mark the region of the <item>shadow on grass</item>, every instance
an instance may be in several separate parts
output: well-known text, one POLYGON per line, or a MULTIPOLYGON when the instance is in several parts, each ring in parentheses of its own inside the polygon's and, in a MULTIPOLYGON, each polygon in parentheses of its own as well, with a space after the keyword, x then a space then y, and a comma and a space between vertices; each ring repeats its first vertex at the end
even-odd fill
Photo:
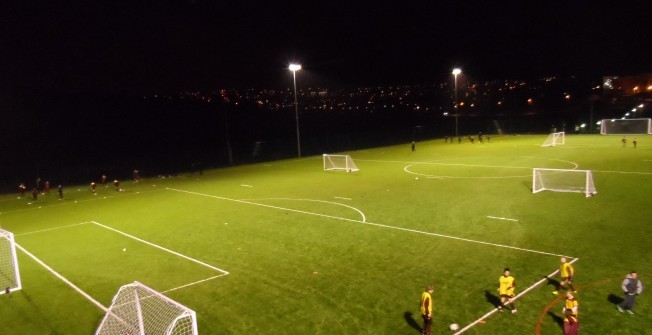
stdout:
POLYGON ((564 318, 557 315, 551 311, 548 311, 547 314, 551 317, 554 322, 558 324, 558 325, 563 331, 564 327, 564 318))
POLYGON ((485 290, 485 297, 486 301, 493 305, 494 308, 498 308, 500 305, 500 298, 496 295, 487 290, 485 290))
POLYGON ((421 326, 419 324, 414 318, 412 313, 410 312, 405 312, 404 314, 404 318, 408 325, 416 330, 420 333, 422 330, 421 326))
POLYGON ((559 281, 549 277, 545 276, 543 277, 547 279, 547 284, 545 285, 552 286, 556 291, 559 287, 560 283, 559 281))
POLYGON ((613 304, 619 304, 623 302, 624 300, 625 299, 621 297, 613 294, 609 294, 607 298, 608 301, 613 304))

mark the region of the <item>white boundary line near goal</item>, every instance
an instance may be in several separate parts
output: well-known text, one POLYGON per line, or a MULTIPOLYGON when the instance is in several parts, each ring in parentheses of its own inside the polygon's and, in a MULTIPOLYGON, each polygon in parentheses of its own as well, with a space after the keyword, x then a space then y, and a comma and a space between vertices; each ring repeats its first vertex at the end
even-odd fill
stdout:
MULTIPOLYGON (((359 223, 377 227, 397 230, 445 238, 461 241, 498 247, 515 250, 553 256, 561 257, 565 255, 553 253, 505 245, 481 241, 464 238, 441 234, 400 227, 392 226, 346 218, 299 210, 275 206, 257 203, 248 201, 229 198, 190 191, 171 188, 165 188, 168 190, 201 196, 252 205, 275 209, 298 213, 328 218, 345 221, 359 223)), ((575 258, 570 256, 566 257, 575 258)))
MULTIPOLYGON (((470 329, 479 323, 499 311, 495 308, 490 311, 484 315, 473 322, 454 333, 453 335, 458 335, 463 333, 470 329)), ((558 269, 553 272, 524 290, 512 299, 514 301, 518 299, 524 295, 528 292, 537 287, 547 280, 551 277, 555 276, 559 271, 558 269)), ((575 258, 569 262, 571 264, 579 260, 579 258, 575 258)))
POLYGON ((94 304, 105 312, 108 312, 108 308, 103 305, 88 294, 82 290, 77 286, 68 280, 63 276, 57 272, 38 258, 25 249, 16 242, 16 246, 23 252, 54 275, 76 291, 88 300, 94 304))
MULTIPOLYGON (((125 236, 154 247, 173 254, 217 271, 221 273, 219 275, 206 278, 163 291, 160 293, 164 293, 181 289, 221 277, 229 274, 229 272, 171 250, 141 239, 118 230, 94 221, 90 221, 69 225, 19 234, 18 236, 22 236, 78 226, 91 223, 101 227, 121 234, 125 236)), ((31 253, 17 243, 16 246, 27 255, 54 275, 76 291, 88 300, 97 306, 105 312, 108 312, 108 308, 103 305, 81 289, 31 253)))

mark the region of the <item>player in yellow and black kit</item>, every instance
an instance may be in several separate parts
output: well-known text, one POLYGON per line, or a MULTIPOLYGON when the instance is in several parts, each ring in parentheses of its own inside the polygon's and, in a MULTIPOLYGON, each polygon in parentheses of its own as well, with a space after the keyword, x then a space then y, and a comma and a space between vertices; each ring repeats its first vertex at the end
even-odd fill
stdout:
POLYGON ((422 294, 420 300, 420 310, 423 320, 423 328, 421 334, 426 335, 431 335, 432 321, 432 311, 433 303, 431 295, 433 293, 434 289, 433 285, 428 285, 425 290, 422 294))
POLYGON ((560 272, 562 279, 557 288, 553 293, 554 295, 558 295, 561 288, 565 288, 566 285, 568 285, 568 290, 573 291, 573 293, 577 293, 572 283, 572 280, 575 274, 573 266, 567 261, 566 257, 561 257, 560 272))
POLYGON ((505 267, 504 273, 499 279, 499 286, 498 290, 500 297, 501 303, 497 310, 502 311, 505 306, 507 301, 510 305, 512 313, 515 314, 517 310, 516 310, 513 299, 515 295, 515 289, 516 283, 514 277, 510 275, 510 269, 505 267))
POLYGON ((575 298, 573 293, 569 291, 566 295, 567 295, 567 299, 564 307, 562 311, 564 315, 564 335, 577 335, 579 330, 578 317, 578 307, 579 303, 575 298))

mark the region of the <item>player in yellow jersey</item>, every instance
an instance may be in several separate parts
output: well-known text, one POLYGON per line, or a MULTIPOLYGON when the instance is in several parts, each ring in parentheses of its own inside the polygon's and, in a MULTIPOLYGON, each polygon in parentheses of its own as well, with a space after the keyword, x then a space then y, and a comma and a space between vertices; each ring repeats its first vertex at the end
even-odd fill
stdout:
POLYGON ((579 330, 578 317, 578 307, 579 303, 575 298, 573 293, 569 291, 566 293, 567 299, 564 306, 562 311, 564 315, 564 335, 577 335, 579 330))
POLYGON ((501 302, 500 307, 499 305, 498 310, 502 312, 505 306, 507 301, 510 305, 512 313, 515 314, 517 311, 515 307, 513 299, 515 295, 515 289, 516 283, 514 277, 510 275, 510 269, 505 267, 504 273, 499 279, 499 286, 498 290, 501 302))
POLYGON ((574 291, 572 292, 577 293, 572 283, 572 280, 575 274, 573 266, 568 262, 566 257, 561 257, 560 263, 560 273, 562 280, 559 284, 556 289, 553 293, 554 295, 558 295, 560 290, 568 285, 567 290, 574 291))
POLYGON ((420 310, 423 320, 423 328, 421 334, 426 335, 431 335, 432 321, 432 313, 433 303, 431 295, 434 291, 433 285, 428 285, 423 293, 422 293, 420 301, 420 310))

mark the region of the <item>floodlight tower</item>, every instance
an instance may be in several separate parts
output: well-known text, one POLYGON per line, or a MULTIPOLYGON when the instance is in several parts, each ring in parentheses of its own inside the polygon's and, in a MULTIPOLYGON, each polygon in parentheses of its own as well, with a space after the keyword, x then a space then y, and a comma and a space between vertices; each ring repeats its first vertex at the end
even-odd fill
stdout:
POLYGON ((301 69, 301 65, 297 64, 290 64, 289 66, 289 70, 292 71, 293 75, 294 91, 294 96, 295 100, 294 103, 295 107, 296 125, 297 139, 297 143, 298 157, 301 157, 300 135, 299 128, 299 121, 298 102, 297 98, 296 77, 296 71, 300 70, 301 69))
POLYGON ((455 137, 459 137, 458 130, 458 106, 457 85, 457 75, 461 73, 461 69, 457 68, 453 69, 452 73, 454 76, 454 88, 455 106, 454 104, 455 112, 455 137))

